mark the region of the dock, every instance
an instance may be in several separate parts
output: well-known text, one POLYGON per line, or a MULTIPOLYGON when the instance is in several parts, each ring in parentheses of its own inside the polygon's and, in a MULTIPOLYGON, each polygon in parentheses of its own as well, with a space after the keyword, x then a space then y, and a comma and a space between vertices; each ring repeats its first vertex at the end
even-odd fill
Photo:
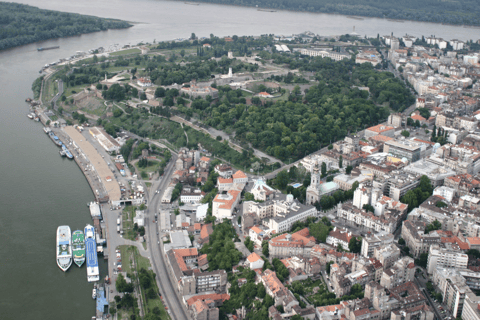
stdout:
POLYGON ((74 157, 83 173, 84 173, 95 195, 97 202, 102 203, 119 201, 121 197, 120 187, 116 179, 111 179, 112 172, 107 163, 101 156, 94 147, 78 130, 71 126, 67 126, 63 130, 70 138, 74 147, 73 149, 77 152, 74 157), (91 166, 87 166, 88 163, 91 166))

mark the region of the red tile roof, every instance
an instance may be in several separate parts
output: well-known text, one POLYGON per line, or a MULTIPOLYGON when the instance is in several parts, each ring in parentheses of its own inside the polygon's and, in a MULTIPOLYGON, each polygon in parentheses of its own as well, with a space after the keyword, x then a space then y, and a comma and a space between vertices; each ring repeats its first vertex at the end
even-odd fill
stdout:
POLYGON ((257 253, 254 252, 250 254, 247 258, 248 261, 251 262, 255 262, 262 259, 257 253))

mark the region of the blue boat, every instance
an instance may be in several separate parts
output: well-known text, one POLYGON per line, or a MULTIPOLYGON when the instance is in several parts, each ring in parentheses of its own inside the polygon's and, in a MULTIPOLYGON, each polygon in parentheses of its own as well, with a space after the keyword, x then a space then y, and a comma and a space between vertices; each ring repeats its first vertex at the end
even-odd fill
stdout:
POLYGON ((53 139, 54 143, 58 146, 62 146, 63 143, 62 142, 56 135, 53 135, 53 139))
POLYGON ((100 277, 99 276, 97 249, 95 237, 95 230, 93 226, 87 225, 84 230, 86 250, 86 260, 87 278, 88 282, 94 282, 99 281, 100 277))
POLYGON ((73 159, 73 156, 66 146, 63 143, 62 145, 62 149, 65 154, 65 156, 69 158, 69 159, 73 159))

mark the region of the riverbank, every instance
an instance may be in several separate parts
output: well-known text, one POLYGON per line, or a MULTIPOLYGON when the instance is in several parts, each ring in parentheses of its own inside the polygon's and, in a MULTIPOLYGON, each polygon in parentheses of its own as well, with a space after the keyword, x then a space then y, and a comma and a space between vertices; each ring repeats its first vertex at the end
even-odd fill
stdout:
MULTIPOLYGON (((344 16, 350 19, 362 20, 372 18, 385 19, 389 21, 401 22, 402 23, 407 21, 418 22, 423 22, 456 26, 464 26, 471 27, 480 26, 480 22, 468 24, 461 23, 454 23, 447 21, 431 21, 423 19, 408 19, 397 17, 389 17, 385 16, 384 11, 373 7, 371 7, 373 12, 378 11, 378 14, 366 15, 362 15, 360 11, 370 10, 361 4, 358 4, 362 10, 357 10, 354 16, 350 13, 355 10, 354 6, 346 6, 349 12, 333 12, 318 10, 298 10, 294 8, 280 8, 263 5, 262 2, 257 2, 250 4, 239 4, 225 3, 225 0, 214 0, 210 1, 200 0, 191 0, 194 2, 184 3, 189 5, 194 4, 199 5, 200 3, 207 4, 212 4, 226 6, 239 7, 254 8, 258 11, 269 12, 285 11, 292 12, 310 13, 334 15, 339 15, 344 16)), ((459 21, 464 21, 465 14, 471 12, 462 12, 460 11, 456 14, 450 10, 447 15, 445 12, 444 20, 452 18, 452 16, 458 18, 459 21)), ((405 9, 404 14, 412 17, 411 10, 403 8, 405 6, 401 6, 398 8, 392 8, 393 10, 398 11, 405 9)), ((471 17, 471 22, 479 21, 475 15, 471 17)), ((301 1, 295 1, 299 6, 302 5, 301 1)), ((428 8, 425 8, 424 12, 428 12, 428 8)), ((420 17, 426 17, 426 15, 420 15, 420 17)), ((172 0, 180 2, 182 0, 172 0)), ((263 1, 264 3, 269 1, 263 1)))

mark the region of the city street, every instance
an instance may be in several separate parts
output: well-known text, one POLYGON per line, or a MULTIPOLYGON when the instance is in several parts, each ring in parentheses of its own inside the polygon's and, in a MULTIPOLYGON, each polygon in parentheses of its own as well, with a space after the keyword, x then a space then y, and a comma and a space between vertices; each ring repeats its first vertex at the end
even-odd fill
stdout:
POLYGON ((172 154, 172 158, 165 169, 164 175, 160 181, 152 186, 152 196, 147 195, 149 205, 146 211, 146 219, 145 223, 147 239, 147 245, 151 256, 150 260, 152 264, 153 270, 156 274, 157 283, 161 293, 168 308, 170 315, 173 319, 189 319, 188 314, 177 293, 175 285, 172 281, 165 262, 166 254, 163 249, 163 244, 160 243, 162 235, 158 224, 154 222, 156 213, 159 214, 159 210, 163 194, 170 181, 170 178, 174 171, 175 167, 176 156, 172 154), (153 190, 159 190, 158 194, 153 190))

